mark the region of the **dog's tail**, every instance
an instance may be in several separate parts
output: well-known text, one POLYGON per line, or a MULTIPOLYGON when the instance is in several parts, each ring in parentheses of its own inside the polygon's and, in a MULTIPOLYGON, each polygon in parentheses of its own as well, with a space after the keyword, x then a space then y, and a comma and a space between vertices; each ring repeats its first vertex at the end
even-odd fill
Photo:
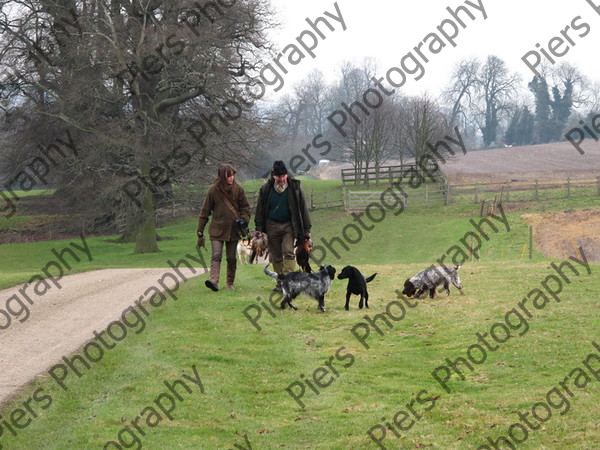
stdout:
POLYGON ((377 273, 376 273, 374 274, 369 277, 365 279, 368 284, 370 282, 376 277, 377 273))
POLYGON ((268 267, 270 264, 271 263, 267 264, 263 270, 265 274, 275 279, 283 279, 283 276, 272 271, 268 270, 268 267))

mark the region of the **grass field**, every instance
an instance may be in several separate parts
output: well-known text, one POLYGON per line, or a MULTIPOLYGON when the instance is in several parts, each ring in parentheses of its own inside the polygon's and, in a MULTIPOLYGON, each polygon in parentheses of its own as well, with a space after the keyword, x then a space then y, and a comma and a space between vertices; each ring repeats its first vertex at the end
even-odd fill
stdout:
MULTIPOLYGON (((179 287, 177 298, 152 311, 143 332, 130 334, 78 377, 70 371, 65 392, 45 373, 25 388, 20 396, 0 407, 3 420, 15 420, 25 427, 13 427, 16 437, 1 420, 0 444, 7 448, 250 448, 379 448, 374 441, 387 448, 477 448, 503 435, 526 448, 595 448, 600 440, 600 349, 593 348, 592 341, 600 343, 598 264, 590 264, 591 275, 581 264, 571 261, 579 276, 565 268, 569 282, 562 280, 557 302, 543 286, 559 291, 551 261, 534 251, 532 260, 521 258, 523 245, 528 241, 528 227, 520 216, 525 212, 600 207, 595 199, 583 201, 562 200, 536 205, 525 203, 505 211, 510 230, 496 219, 490 219, 498 231, 487 228, 489 240, 482 239, 481 259, 466 261, 460 273, 466 296, 452 288, 452 295, 406 303, 395 294, 405 279, 446 255, 445 262, 465 250, 479 213, 479 205, 410 208, 395 217, 390 210, 378 224, 362 219, 373 229, 362 229, 361 240, 349 225, 359 223, 341 211, 316 211, 312 216, 315 242, 326 254, 323 261, 340 269, 348 263, 359 267, 364 274, 379 273, 370 286, 370 310, 358 310, 355 296, 348 311, 343 310, 346 281, 336 280, 326 298, 327 314, 318 313, 314 299, 297 298, 298 311, 267 309, 272 282, 258 265, 240 267, 235 292, 208 292, 202 276, 179 287), (486 351, 477 334, 493 332, 505 341, 486 351), (189 389, 177 384, 180 401, 172 393, 173 407, 164 394, 175 380, 183 380, 189 389), (261 316, 254 326, 243 311, 255 318, 260 308, 261 316), (473 370, 456 360, 460 357, 470 360, 473 370), (465 379, 452 370, 448 360, 455 363, 465 379), (588 361, 589 369, 582 363, 592 352, 599 356, 588 361), (534 290, 546 291, 547 302, 534 290)), ((194 251, 195 217, 162 228, 161 254, 132 255, 133 246, 110 244, 106 238, 87 238, 94 261, 74 265, 73 272, 105 267, 165 267, 166 261, 194 251)), ((11 264, 0 276, 0 286, 25 282, 52 257, 51 250, 65 247, 69 240, 4 246, 2 251, 11 264)))

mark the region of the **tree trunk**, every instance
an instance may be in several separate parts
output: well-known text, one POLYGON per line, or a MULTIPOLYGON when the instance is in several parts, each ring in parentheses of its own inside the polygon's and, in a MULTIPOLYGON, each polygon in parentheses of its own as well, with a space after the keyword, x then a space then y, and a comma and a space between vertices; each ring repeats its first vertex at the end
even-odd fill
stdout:
POLYGON ((137 223, 138 227, 138 231, 136 235, 136 245, 134 253, 136 254, 145 253, 153 253, 160 252, 157 244, 155 222, 155 211, 152 193, 148 188, 145 188, 144 195, 141 208, 138 212, 138 218, 137 223))
MULTIPOLYGON (((135 220, 136 230, 136 245, 134 254, 160 252, 157 243, 155 223, 155 206, 153 196, 153 192, 146 186, 144 186, 143 197, 140 208, 138 209, 135 220)), ((140 167, 142 168, 142 176, 149 180, 150 167, 149 156, 149 142, 148 127, 145 127, 144 135, 140 138, 140 147, 138 155, 140 167)))

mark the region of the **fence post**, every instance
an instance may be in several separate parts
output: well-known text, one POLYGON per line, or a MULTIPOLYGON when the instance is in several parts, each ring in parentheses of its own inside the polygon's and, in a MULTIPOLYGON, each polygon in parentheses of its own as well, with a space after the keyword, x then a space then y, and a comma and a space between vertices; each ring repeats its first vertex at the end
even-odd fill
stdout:
POLYGON ((597 179, 597 191, 599 197, 600 195, 600 176, 598 176, 597 179))
POLYGON ((570 198, 570 186, 571 188, 570 183, 571 185, 570 180, 572 179, 568 178, 567 179, 567 198, 570 198))
POLYGON ((530 261, 532 259, 533 245, 533 227, 531 224, 529 227, 529 257, 530 261))

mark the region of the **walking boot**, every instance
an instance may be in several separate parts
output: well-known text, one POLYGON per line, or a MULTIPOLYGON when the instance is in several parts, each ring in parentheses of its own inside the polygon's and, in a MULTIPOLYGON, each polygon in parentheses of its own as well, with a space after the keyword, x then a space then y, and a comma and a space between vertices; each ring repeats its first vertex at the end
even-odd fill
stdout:
POLYGON ((212 260, 210 267, 210 279, 205 281, 205 286, 214 291, 218 291, 218 287, 220 268, 220 261, 216 261, 212 260))
MULTIPOLYGON (((278 274, 282 274, 283 272, 283 263, 281 262, 273 262, 273 270, 278 274)), ((277 279, 275 289, 274 287, 272 291, 282 293, 281 280, 277 279)))
POLYGON ((230 290, 234 290, 234 283, 236 271, 236 267, 234 265, 233 267, 229 264, 228 263, 227 270, 227 277, 226 281, 227 289, 230 290))

